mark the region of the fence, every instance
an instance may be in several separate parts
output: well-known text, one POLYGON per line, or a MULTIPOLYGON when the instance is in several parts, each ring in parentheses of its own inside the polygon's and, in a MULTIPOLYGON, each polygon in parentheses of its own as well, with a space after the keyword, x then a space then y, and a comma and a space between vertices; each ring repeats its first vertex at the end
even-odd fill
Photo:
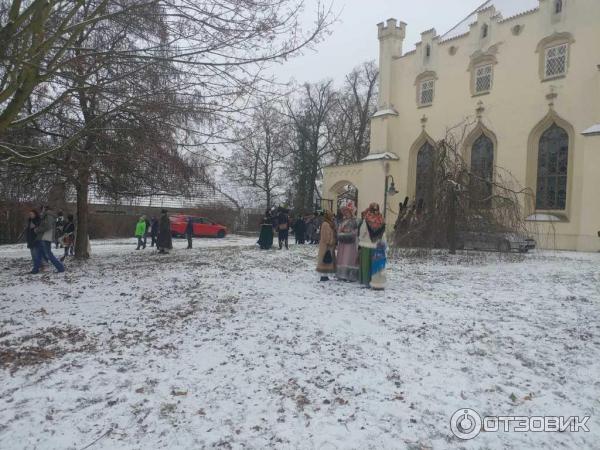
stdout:
MULTIPOLYGON (((89 234, 91 239, 132 236, 135 228, 135 224, 141 215, 145 215, 149 218, 160 214, 162 207, 153 207, 129 205, 92 205, 90 206, 89 225, 89 234)), ((170 214, 180 214, 206 217, 227 227, 231 233, 242 232, 253 232, 257 230, 261 215, 253 210, 244 210, 221 205, 215 205, 211 207, 185 208, 166 208, 170 214)), ((0 244, 14 243, 21 239, 26 225, 28 210, 39 205, 30 203, 5 203, 0 203, 0 244)), ((60 207, 65 216, 76 212, 75 203, 65 203, 60 207)))

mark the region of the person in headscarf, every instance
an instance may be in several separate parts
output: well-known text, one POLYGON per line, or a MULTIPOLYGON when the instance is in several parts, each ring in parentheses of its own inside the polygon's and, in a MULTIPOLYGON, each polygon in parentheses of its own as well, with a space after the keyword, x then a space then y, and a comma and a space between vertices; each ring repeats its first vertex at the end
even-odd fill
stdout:
POLYGON ((346 206, 341 209, 342 218, 338 226, 337 235, 337 263, 336 274, 338 279, 345 281, 353 282, 358 281, 359 277, 358 254, 358 223, 355 217, 354 208, 351 206, 346 206))
POLYGON ((317 270, 321 275, 321 281, 329 281, 329 274, 332 274, 336 272, 336 258, 335 254, 336 244, 336 234, 333 216, 330 212, 325 212, 323 222, 320 228, 320 234, 317 270))
POLYGON ((360 272, 359 276, 361 284, 377 290, 384 290, 386 281, 385 272, 387 244, 385 236, 385 221, 377 203, 371 203, 368 209, 362 213, 363 220, 360 226, 359 238, 360 268, 360 272))

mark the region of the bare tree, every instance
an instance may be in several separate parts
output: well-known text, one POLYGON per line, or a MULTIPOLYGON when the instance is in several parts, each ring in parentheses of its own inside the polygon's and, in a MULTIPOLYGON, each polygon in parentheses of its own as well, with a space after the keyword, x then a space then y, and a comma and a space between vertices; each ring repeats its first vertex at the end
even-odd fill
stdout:
POLYGON ((332 118, 335 131, 332 136, 332 143, 336 164, 351 164, 359 161, 369 154, 370 144, 370 125, 371 117, 376 108, 377 90, 378 69, 374 62, 370 61, 359 66, 346 76, 345 81, 338 98, 337 107, 332 118))
POLYGON ((90 53, 94 50, 79 48, 80 52, 75 51, 82 35, 100 23, 120 21, 125 22, 127 17, 141 13, 157 4, 155 0, 119 2, 108 0, 72 1, 62 0, 0 0, 0 95, 0 160, 14 158, 25 160, 42 157, 55 149, 42 148, 34 152, 32 147, 20 146, 4 140, 5 136, 10 130, 27 125, 67 99, 73 91, 57 82, 69 74, 64 71, 83 51, 90 53))
MULTIPOLYGON (((65 61, 67 50, 85 27, 97 21, 103 12, 106 2, 100 2, 89 8, 87 14, 81 14, 84 1, 74 1, 52 0, 43 1, 1 0, 0 5, 0 85, 0 137, 11 126, 15 126, 26 121, 27 117, 19 117, 35 89, 48 81, 65 61)), ((59 102, 67 93, 61 92, 56 94, 50 103, 59 102)), ((2 145, 2 155, 6 152, 10 155, 16 154, 13 148, 2 145)))
POLYGON ((294 129, 290 144, 292 159, 291 166, 294 185, 294 207, 301 211, 310 211, 314 206, 314 200, 318 193, 317 182, 321 169, 333 151, 331 143, 331 137, 336 128, 332 125, 331 115, 337 103, 337 93, 334 88, 332 80, 311 84, 305 84, 298 94, 299 98, 296 102, 289 101, 287 105, 288 114, 294 129))
POLYGON ((403 248, 408 246, 434 248, 447 247, 452 252, 456 250, 458 230, 478 229, 489 232, 527 232, 524 211, 524 206, 531 202, 532 193, 520 185, 512 174, 499 166, 490 167, 489 171, 493 176, 484 175, 463 158, 461 149, 468 133, 475 126, 473 122, 466 121, 446 131, 446 137, 430 148, 431 154, 424 160, 429 167, 421 174, 427 178, 423 181, 428 190, 423 197, 412 201, 407 198, 400 205, 395 230, 395 244, 403 248))
POLYGON ((227 174, 230 180, 242 186, 258 189, 263 196, 267 209, 271 208, 275 199, 283 194, 286 178, 286 166, 287 150, 285 136, 287 132, 286 119, 282 110, 278 105, 270 104, 264 104, 259 106, 249 122, 238 129, 236 133, 237 137, 231 157, 228 161, 228 167, 227 174))
MULTIPOLYGON (((77 194, 77 256, 84 257, 87 246, 87 207, 89 188, 91 183, 112 194, 139 195, 179 184, 191 173, 185 166, 184 153, 202 153, 209 144, 227 140, 226 119, 247 109, 249 97, 268 88, 270 81, 261 75, 266 63, 298 54, 302 48, 318 40, 330 20, 329 10, 319 5, 315 27, 306 34, 301 32, 298 20, 304 3, 300 0, 281 0, 259 3, 234 0, 216 0, 200 3, 190 0, 127 1, 123 4, 113 1, 84 2, 65 19, 66 3, 56 6, 57 20, 47 15, 39 18, 45 27, 59 35, 56 41, 61 44, 60 64, 50 66, 51 54, 43 55, 44 76, 42 81, 36 78, 21 101, 14 96, 8 99, 7 126, 0 130, 0 156, 6 164, 28 164, 42 156, 47 164, 56 168, 65 182, 74 187, 77 194), (78 24, 66 38, 59 32, 63 26, 71 30, 71 20, 78 24), (35 134, 36 138, 25 142, 16 138, 22 133, 35 134)), ((26 62, 0 74, 7 80, 27 73, 26 62)), ((15 0, 11 8, 0 9, 0 18, 10 18, 9 10, 20 10, 23 5, 15 0)), ((15 43, 15 51, 6 57, 18 59, 21 51, 15 43)))

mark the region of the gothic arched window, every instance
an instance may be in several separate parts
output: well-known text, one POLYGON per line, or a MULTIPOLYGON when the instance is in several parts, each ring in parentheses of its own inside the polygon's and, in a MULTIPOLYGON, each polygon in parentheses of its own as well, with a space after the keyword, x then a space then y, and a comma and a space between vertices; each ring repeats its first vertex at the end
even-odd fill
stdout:
POLYGON ((417 155, 416 174, 416 190, 415 199, 418 204, 422 200, 425 208, 429 208, 433 202, 434 169, 435 159, 435 148, 427 141, 419 150, 417 155))
POLYGON ((494 145, 491 139, 483 134, 475 140, 471 149, 471 171, 472 175, 471 182, 472 196, 478 206, 486 208, 490 208, 492 204, 491 197, 493 193, 494 159, 494 145))
POLYGON ((569 137, 566 131, 554 122, 541 136, 539 142, 537 174, 536 207, 539 210, 566 210, 568 169, 569 145, 569 137))

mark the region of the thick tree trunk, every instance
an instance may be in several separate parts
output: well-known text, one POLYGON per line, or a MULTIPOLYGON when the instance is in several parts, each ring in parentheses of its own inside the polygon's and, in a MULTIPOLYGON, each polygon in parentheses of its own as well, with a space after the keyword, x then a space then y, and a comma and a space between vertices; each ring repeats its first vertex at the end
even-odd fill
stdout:
POLYGON ((79 175, 79 179, 76 188, 77 218, 76 234, 75 253, 75 257, 79 259, 85 259, 89 258, 88 245, 88 227, 89 211, 88 204, 89 182, 89 173, 85 172, 79 175))
POLYGON ((271 193, 270 189, 267 189, 266 192, 266 196, 267 210, 270 210, 271 208, 271 193))

